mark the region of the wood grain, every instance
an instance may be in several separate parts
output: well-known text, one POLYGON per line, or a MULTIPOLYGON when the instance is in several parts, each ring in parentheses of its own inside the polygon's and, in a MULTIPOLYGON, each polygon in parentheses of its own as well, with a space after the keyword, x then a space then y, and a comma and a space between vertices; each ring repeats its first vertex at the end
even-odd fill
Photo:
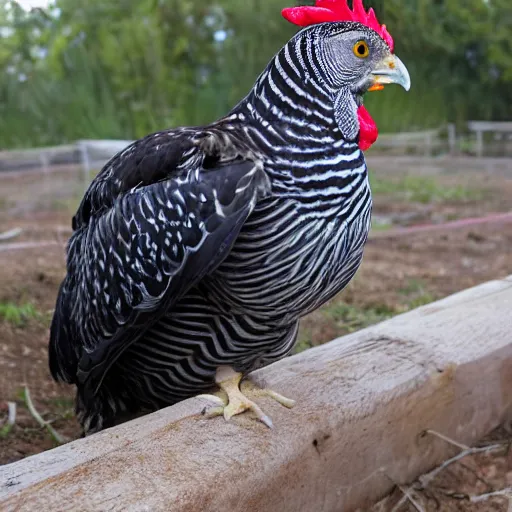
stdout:
POLYGON ((8 511, 53 510, 122 511, 198 511, 291 512, 349 511, 367 506, 390 491, 394 482, 407 483, 456 452, 452 446, 433 436, 421 436, 424 429, 432 429, 469 446, 509 417, 512 404, 512 278, 505 278, 470 289, 359 332, 286 359, 252 374, 252 379, 297 400, 297 406, 290 411, 264 398, 259 403, 275 422, 272 431, 243 414, 228 423, 221 418, 205 419, 200 413, 209 402, 195 398, 109 430, 0 468, 0 509, 8 511))

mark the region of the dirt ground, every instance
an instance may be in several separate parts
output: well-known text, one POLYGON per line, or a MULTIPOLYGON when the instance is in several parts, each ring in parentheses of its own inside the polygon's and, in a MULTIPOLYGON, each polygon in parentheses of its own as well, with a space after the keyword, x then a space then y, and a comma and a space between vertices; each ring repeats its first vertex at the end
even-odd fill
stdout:
POLYGON ((393 492, 371 508, 370 512, 415 512, 420 509, 429 512, 509 512, 512 507, 512 467, 511 434, 509 429, 498 428, 470 450, 464 450, 454 447, 453 456, 468 454, 451 464, 443 463, 444 467, 439 466, 427 474, 423 475, 414 483, 401 489, 397 485, 393 492))
MULTIPOLYGON (((463 289, 493 279, 512 275, 512 222, 494 222, 393 236, 396 227, 430 223, 437 224, 458 219, 512 211, 512 175, 467 172, 461 171, 409 178, 389 171, 373 177, 375 222, 362 267, 349 287, 337 297, 303 320, 297 348, 300 351, 463 289)), ((71 213, 82 193, 80 178, 65 172, 53 174, 62 185, 57 196, 47 185, 42 186, 40 174, 0 177, 0 233, 19 227, 24 231, 14 239, 0 242, 0 464, 12 462, 53 447, 55 442, 36 422, 26 408, 23 397, 24 386, 28 387, 36 409, 61 434, 72 440, 81 434, 73 413, 73 390, 54 384, 49 374, 47 362, 48 330, 58 286, 64 275, 64 245, 69 235, 71 213), (33 241, 52 241, 54 245, 18 250, 4 250, 7 244, 33 241), (16 423, 10 430, 6 424, 8 400, 17 403, 16 423)), ((512 456, 506 448, 500 451, 470 455, 446 469, 425 491, 416 486, 414 494, 425 510, 474 511, 507 510, 507 500, 500 495, 471 504, 466 496, 488 493, 512 486, 512 456)), ((375 507, 373 512, 416 510, 410 501, 404 501, 395 508, 404 494, 397 488, 392 495, 375 507)), ((512 437, 502 429, 493 434, 492 441, 508 442, 512 437)))

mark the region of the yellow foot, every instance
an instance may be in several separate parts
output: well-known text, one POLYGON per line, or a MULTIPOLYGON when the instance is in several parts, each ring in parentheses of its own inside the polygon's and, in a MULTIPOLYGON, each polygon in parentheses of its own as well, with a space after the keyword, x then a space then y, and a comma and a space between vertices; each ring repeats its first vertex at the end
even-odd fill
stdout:
POLYGON ((206 412, 207 417, 212 417, 223 415, 227 422, 233 416, 241 413, 247 410, 253 411, 261 422, 272 429, 272 420, 261 409, 258 405, 247 397, 246 394, 251 394, 256 397, 269 396, 277 401, 287 408, 291 408, 295 405, 295 401, 287 398, 271 390, 258 388, 249 381, 244 381, 241 386, 244 392, 242 392, 239 386, 243 374, 235 372, 231 367, 224 366, 217 368, 216 381, 217 385, 221 388, 220 397, 217 395, 199 395, 199 397, 207 398, 216 402, 219 406, 213 408, 206 412))

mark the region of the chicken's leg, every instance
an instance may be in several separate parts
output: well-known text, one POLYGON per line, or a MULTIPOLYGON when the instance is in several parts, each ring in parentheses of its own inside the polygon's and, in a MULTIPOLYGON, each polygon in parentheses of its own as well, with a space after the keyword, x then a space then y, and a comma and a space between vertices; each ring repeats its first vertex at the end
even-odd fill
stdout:
POLYGON ((233 416, 241 413, 247 410, 252 410, 260 421, 270 428, 272 428, 272 422, 269 416, 267 416, 255 402, 249 399, 246 395, 251 394, 255 396, 269 396, 288 408, 292 408, 295 404, 295 401, 287 398, 271 390, 259 388, 249 381, 243 381, 242 386, 244 393, 239 386, 243 375, 234 371, 231 367, 226 366, 222 366, 217 369, 215 381, 221 390, 220 394, 222 398, 217 395, 198 395, 201 397, 213 400, 220 405, 211 409, 205 413, 210 417, 223 415, 227 422, 233 416))

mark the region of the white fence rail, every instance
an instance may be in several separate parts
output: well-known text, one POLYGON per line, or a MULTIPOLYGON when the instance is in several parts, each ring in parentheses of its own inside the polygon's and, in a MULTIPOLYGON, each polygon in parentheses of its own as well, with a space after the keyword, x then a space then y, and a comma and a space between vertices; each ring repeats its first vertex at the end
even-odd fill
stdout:
POLYGON ((78 161, 78 152, 76 144, 70 144, 60 146, 28 149, 0 151, 0 171, 9 171, 24 170, 38 168, 43 170, 47 169, 51 165, 66 164, 73 163, 78 161))
POLYGON ((475 149, 476 155, 480 157, 484 155, 486 142, 488 147, 497 145, 504 146, 504 149, 512 152, 512 122, 498 122, 476 121, 470 121, 468 124, 468 130, 473 133, 476 140, 476 145, 475 149), (490 136, 485 142, 485 135, 490 136))
POLYGON ((131 141, 117 140, 80 140, 75 143, 56 147, 9 151, 0 151, 0 212, 17 216, 29 213, 37 213, 75 210, 95 173, 101 169, 110 158, 130 144, 131 141))
POLYGON ((0 151, 0 171, 10 171, 31 170, 36 169, 43 170, 53 166, 64 165, 80 164, 89 170, 99 169, 113 156, 118 152, 122 150, 133 141, 128 140, 80 140, 72 144, 51 147, 47 147, 16 150, 0 151))
POLYGON ((83 172, 85 187, 87 185, 91 177, 91 173, 102 168, 108 160, 128 146, 133 141, 125 140, 80 140, 76 142, 80 155, 80 161, 83 172))
MULTIPOLYGON (((426 157, 462 153, 471 154, 481 157, 490 153, 494 156, 512 156, 512 122, 497 122, 469 121, 466 132, 457 134, 453 124, 445 125, 433 130, 387 134, 381 134, 370 153, 388 155, 414 155, 426 157)), ((9 151, 0 151, 0 172, 37 170, 48 173, 53 167, 61 165, 79 165, 88 181, 92 171, 99 170, 110 158, 130 144, 131 140, 91 140, 83 139, 74 143, 60 146, 9 151)))
POLYGON ((429 130, 413 132, 408 132, 389 134, 381 134, 374 146, 374 151, 376 152, 396 155, 401 154, 413 154, 427 156, 432 156, 445 153, 454 153, 456 149, 456 142, 455 127, 452 123, 433 130, 429 130))

